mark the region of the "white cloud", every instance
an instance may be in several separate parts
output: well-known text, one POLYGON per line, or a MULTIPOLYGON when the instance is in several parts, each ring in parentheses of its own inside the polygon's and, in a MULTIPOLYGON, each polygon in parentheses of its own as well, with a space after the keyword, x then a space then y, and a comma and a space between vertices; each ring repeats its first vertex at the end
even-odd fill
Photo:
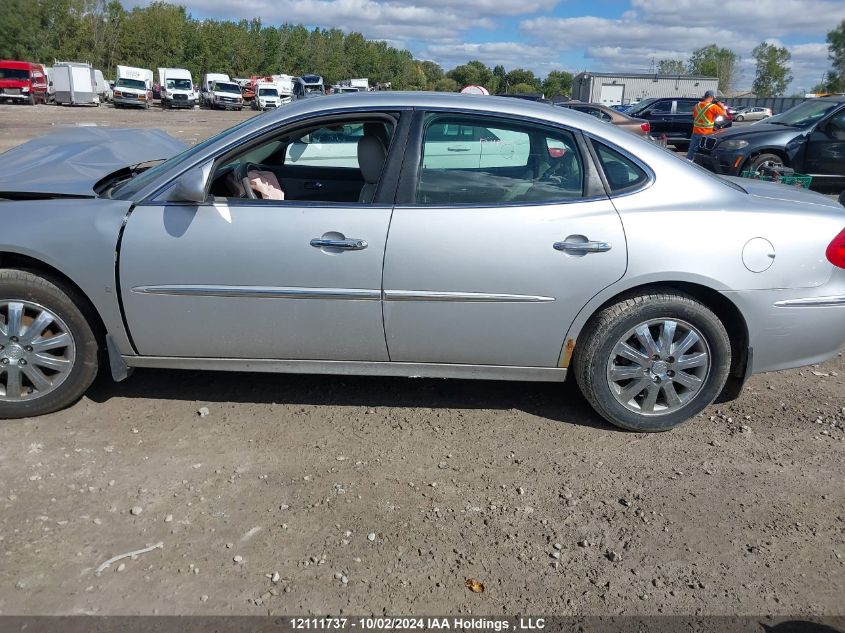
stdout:
POLYGON ((542 46, 531 46, 516 42, 491 42, 477 44, 473 43, 439 44, 431 45, 421 51, 421 56, 435 60, 447 69, 474 59, 482 60, 490 67, 500 64, 509 70, 516 68, 527 68, 544 75, 551 70, 560 69, 560 63, 550 59, 549 48, 542 46))

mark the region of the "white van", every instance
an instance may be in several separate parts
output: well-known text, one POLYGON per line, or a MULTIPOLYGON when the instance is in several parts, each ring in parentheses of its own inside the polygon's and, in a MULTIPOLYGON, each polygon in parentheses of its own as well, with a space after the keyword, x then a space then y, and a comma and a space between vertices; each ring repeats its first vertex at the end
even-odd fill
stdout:
POLYGON ((185 69, 169 68, 158 68, 158 72, 161 94, 161 102, 162 108, 194 108, 197 104, 198 96, 194 89, 194 85, 189 71, 185 69))
POLYGON ((216 81, 228 82, 232 81, 228 75, 224 73, 205 73, 202 78, 200 89, 199 103, 200 107, 206 107, 210 106, 212 100, 211 89, 211 84, 216 81))
POLYGON ((252 103, 254 109, 264 110, 273 109, 281 105, 281 98, 276 84, 268 82, 260 82, 255 85, 255 98, 252 103))
POLYGON ((115 108, 130 107, 141 107, 148 109, 152 102, 153 97, 152 93, 153 73, 148 69, 117 65, 117 79, 114 87, 112 99, 115 108))
POLYGON ((102 71, 98 69, 94 69, 94 71, 96 90, 101 103, 107 102, 110 100, 111 92, 110 86, 104 77, 102 71))
POLYGON ((88 63, 66 62, 57 62, 52 66, 53 84, 55 92, 55 102, 60 105, 94 105, 99 106, 100 101, 98 97, 94 70, 88 63))

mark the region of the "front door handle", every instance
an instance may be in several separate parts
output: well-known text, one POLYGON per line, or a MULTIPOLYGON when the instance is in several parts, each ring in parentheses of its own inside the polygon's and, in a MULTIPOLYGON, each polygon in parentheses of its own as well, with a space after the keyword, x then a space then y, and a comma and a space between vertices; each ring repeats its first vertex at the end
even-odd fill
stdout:
POLYGON ((318 248, 332 248, 346 250, 362 250, 367 248, 368 244, 365 240, 353 238, 339 239, 333 239, 315 238, 310 241, 310 246, 318 248))
POLYGON ((470 147, 460 146, 449 146, 451 147, 447 147, 447 151, 454 152, 466 152, 470 151, 470 147))
POLYGON ((321 182, 317 181, 306 181, 304 184, 304 188, 312 190, 321 190, 323 186, 321 182))
POLYGON ((594 241, 588 241, 584 242, 574 241, 564 241, 560 242, 556 242, 553 246, 555 250, 572 253, 581 254, 606 252, 611 250, 611 246, 608 242, 594 241))

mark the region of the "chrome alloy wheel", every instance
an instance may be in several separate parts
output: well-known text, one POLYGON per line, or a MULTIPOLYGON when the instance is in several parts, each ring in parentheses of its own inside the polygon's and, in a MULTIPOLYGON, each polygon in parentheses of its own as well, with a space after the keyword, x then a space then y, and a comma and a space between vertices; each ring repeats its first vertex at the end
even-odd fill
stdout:
POLYGON ((606 370, 608 382, 615 399, 627 409, 642 415, 654 416, 672 413, 682 408, 696 396, 706 381, 710 371, 711 355, 706 341, 698 329, 683 320, 655 319, 637 325, 622 336, 614 346, 606 370))
POLYGON ((59 387, 69 376, 74 365, 76 345, 68 327, 58 316, 39 304, 20 300, 0 300, 0 401, 24 401, 41 397, 59 387))

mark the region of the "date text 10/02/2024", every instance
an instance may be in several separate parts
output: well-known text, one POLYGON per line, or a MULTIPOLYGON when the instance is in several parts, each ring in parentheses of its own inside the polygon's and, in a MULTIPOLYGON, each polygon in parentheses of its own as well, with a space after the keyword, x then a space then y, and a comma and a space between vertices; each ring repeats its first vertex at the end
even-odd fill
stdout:
POLYGON ((428 617, 424 618, 404 617, 369 617, 351 618, 339 617, 335 618, 321 617, 319 618, 292 618, 288 620, 291 628, 298 630, 341 630, 348 629, 371 630, 443 630, 492 631, 497 632, 511 630, 541 630, 545 628, 545 619, 522 617, 510 619, 467 618, 457 617, 428 617))

